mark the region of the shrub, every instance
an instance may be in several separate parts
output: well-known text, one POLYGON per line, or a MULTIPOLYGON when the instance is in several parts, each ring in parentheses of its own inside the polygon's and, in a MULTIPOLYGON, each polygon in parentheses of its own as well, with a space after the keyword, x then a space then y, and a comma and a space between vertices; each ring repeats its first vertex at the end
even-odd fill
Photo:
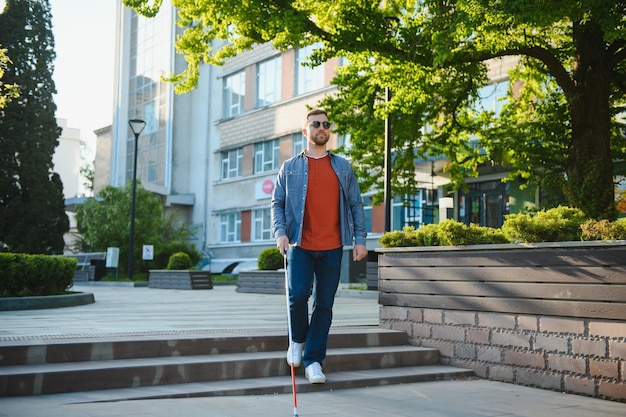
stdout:
POLYGON ((159 246, 155 246, 155 256, 150 268, 154 269, 166 269, 169 262, 170 257, 177 252, 184 252, 190 257, 192 266, 197 264, 200 260, 201 255, 194 245, 186 241, 169 241, 159 246))
POLYGON ((277 270, 283 267, 283 256, 280 251, 276 246, 272 248, 268 248, 262 251, 261 252, 258 257, 258 268, 261 270, 277 270))
POLYGON ((71 285, 77 262, 75 258, 66 258, 58 256, 37 255, 10 253, 0 253, 0 297, 63 295, 71 285))
POLYGON ((178 252, 171 255, 168 263, 166 269, 171 270, 185 270, 191 268, 193 264, 190 257, 187 253, 183 252, 178 252))
POLYGON ((448 219, 438 225, 437 235, 439 239, 440 245, 452 246, 486 244, 509 243, 502 230, 473 224, 468 225, 454 220, 448 219))
POLYGON ((548 242, 573 241, 580 240, 582 236, 581 226, 586 220, 584 213, 580 209, 561 206, 547 210, 544 210, 533 213, 520 213, 508 215, 502 227, 503 231, 509 240, 526 243, 539 242, 548 242))
POLYGON ((626 240, 626 218, 623 218, 611 223, 607 220, 589 220, 581 225, 582 237, 585 240, 626 240))
POLYGON ((406 227, 401 231, 394 231, 386 233, 379 240, 383 247, 424 246, 448 246, 501 243, 509 243, 503 232, 499 229, 477 226, 472 224, 468 226, 463 223, 450 219, 437 224, 432 224, 422 225, 417 231, 413 226, 406 227))

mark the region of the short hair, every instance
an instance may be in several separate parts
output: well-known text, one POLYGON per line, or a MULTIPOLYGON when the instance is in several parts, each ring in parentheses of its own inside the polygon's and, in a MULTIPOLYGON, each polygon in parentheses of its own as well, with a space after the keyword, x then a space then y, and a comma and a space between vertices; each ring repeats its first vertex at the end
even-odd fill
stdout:
POLYGON ((325 110, 323 109, 317 108, 319 109, 313 109, 308 111, 305 116, 303 120, 303 127, 306 127, 308 124, 308 117, 314 115, 319 115, 321 114, 325 115, 328 119, 328 116, 325 110))

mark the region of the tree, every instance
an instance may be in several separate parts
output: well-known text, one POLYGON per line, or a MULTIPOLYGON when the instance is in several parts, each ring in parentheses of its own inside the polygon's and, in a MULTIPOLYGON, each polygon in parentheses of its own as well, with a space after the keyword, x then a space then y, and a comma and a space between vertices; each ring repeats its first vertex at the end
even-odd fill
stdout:
MULTIPOLYGON (((128 181, 125 187, 118 187, 108 186, 101 190, 98 198, 90 198, 82 205, 77 207, 76 211, 77 229, 80 236, 79 240, 82 251, 106 251, 108 247, 120 247, 120 259, 127 259, 130 227, 130 219, 132 192, 132 181, 128 181)), ((162 203, 159 197, 147 190, 138 182, 136 190, 134 242, 133 255, 134 265, 142 259, 142 244, 156 244, 161 241, 158 233, 162 220, 162 203)))
MULTIPOLYGON (((88 198, 84 204, 77 207, 76 214, 78 236, 78 250, 87 252, 92 251, 104 252, 109 247, 120 247, 120 259, 127 259, 130 227, 130 218, 132 194, 132 181, 128 181, 124 188, 109 186, 105 187, 96 198, 88 198)), ((133 257, 133 265, 140 265, 142 258, 142 245, 147 244, 154 245, 155 251, 154 268, 164 268, 171 254, 178 251, 183 251, 189 254, 193 261, 197 263, 200 255, 195 248, 187 242, 192 232, 187 224, 181 221, 180 217, 174 216, 163 217, 163 202, 161 197, 146 190, 138 181, 136 191, 136 205, 133 257)))
MULTIPOLYGON (((19 97, 19 87, 15 84, 6 84, 1 80, 4 76, 5 68, 11 63, 10 59, 6 54, 6 49, 2 49, 0 44, 0 110, 5 107, 8 102, 13 99, 19 97)), ((0 115, 2 114, 0 111, 0 115)))
POLYGON ((18 85, 20 96, 7 103, 0 119, 0 241, 7 243, 13 252, 52 254, 62 253, 65 246, 63 236, 69 229, 69 221, 64 208, 63 187, 59 175, 53 172, 52 157, 62 130, 57 126, 55 116, 56 106, 53 101, 53 95, 56 91, 52 75, 54 58, 54 40, 51 28, 51 15, 49 1, 8 0, 4 11, 0 16, 0 41, 13 63, 6 66, 3 79, 5 83, 18 85))
MULTIPOLYGON (((448 172, 457 187, 486 164, 501 164, 511 168, 511 177, 523 177, 530 184, 551 184, 561 186, 571 205, 581 208, 589 217, 615 219, 613 161, 626 155, 625 141, 614 116, 624 109, 626 88, 626 0, 585 0, 521 1, 477 0, 367 1, 363 0, 319 1, 206 0, 202 2, 173 0, 184 32, 177 41, 177 50, 184 55, 188 65, 183 72, 169 77, 180 94, 197 85, 199 66, 202 62, 217 64, 260 43, 272 42, 279 50, 319 42, 323 45, 313 56, 311 66, 341 55, 349 60, 333 82, 339 87, 338 94, 323 101, 342 133, 350 132, 354 145, 349 151, 359 165, 365 187, 376 185, 380 188, 383 148, 383 119, 389 116, 394 127, 394 185, 398 194, 414 189, 414 158, 446 157, 449 161, 448 172), (488 83, 486 62, 505 57, 519 57, 519 65, 512 72, 507 104, 499 117, 476 106, 482 88, 488 83), (394 93, 389 103, 384 100, 387 87, 394 93), (478 147, 467 139, 478 139, 478 147)), ((155 14, 162 3, 158 0, 123 0, 147 17, 155 14)))

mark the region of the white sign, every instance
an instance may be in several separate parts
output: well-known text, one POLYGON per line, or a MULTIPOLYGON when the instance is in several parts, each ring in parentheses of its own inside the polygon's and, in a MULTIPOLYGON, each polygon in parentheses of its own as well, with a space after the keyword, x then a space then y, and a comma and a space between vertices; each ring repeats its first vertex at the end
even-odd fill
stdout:
POLYGON ((271 198, 275 185, 273 180, 269 179, 264 179, 266 180, 258 181, 255 185, 255 197, 257 200, 262 199, 271 198))
POLYGON ((105 265, 108 268, 118 268, 119 254, 119 248, 115 247, 108 247, 107 250, 105 265))
POLYGON ((145 260, 153 260, 154 256, 154 249, 153 245, 143 245, 142 255, 142 259, 145 260))

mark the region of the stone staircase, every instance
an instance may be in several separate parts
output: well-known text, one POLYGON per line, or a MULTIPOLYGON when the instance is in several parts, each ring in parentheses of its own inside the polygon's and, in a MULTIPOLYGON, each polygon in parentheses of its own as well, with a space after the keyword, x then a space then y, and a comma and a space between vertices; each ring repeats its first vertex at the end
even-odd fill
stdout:
MULTIPOLYGON (((174 398, 209 396, 291 393, 290 369, 285 360, 287 340, 283 330, 270 329, 220 331, 198 334, 162 335, 156 334, 27 341, 4 343, 0 348, 0 396, 71 395, 74 402, 116 401, 134 399, 174 398)), ((407 345, 406 333, 373 327, 331 328, 328 353, 323 367, 328 380, 326 384, 312 385, 304 377, 302 367, 297 368, 297 392, 331 390, 468 377, 474 374, 471 370, 439 365, 439 354, 437 350, 407 345)))

